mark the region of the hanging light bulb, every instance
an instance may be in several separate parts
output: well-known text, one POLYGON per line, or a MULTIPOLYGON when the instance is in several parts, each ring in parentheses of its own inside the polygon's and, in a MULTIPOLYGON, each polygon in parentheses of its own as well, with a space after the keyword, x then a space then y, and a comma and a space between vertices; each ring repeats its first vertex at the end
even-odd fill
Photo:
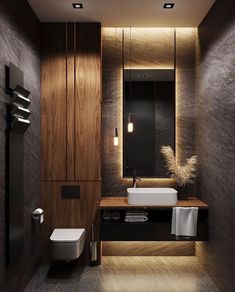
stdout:
MULTIPOLYGON (((119 142, 118 135, 118 130, 116 126, 114 129, 114 133, 113 144, 114 146, 118 146, 119 142)), ((117 26, 115 29, 115 61, 117 65, 117 26)), ((117 120, 117 114, 115 111, 115 116, 116 116, 115 120, 117 120)))
POLYGON ((116 128, 114 128, 114 138, 113 142, 114 146, 118 146, 119 142, 118 133, 118 129, 116 128))
MULTIPOLYGON (((129 69, 130 74, 129 91, 130 104, 130 108, 131 110, 132 96, 132 86, 131 69, 131 65, 132 61, 131 54, 131 26, 130 29, 130 71, 129 69)), ((134 129, 133 122, 133 114, 130 112, 128 116, 128 123, 127 127, 128 133, 132 133, 134 129)))
POLYGON ((127 129, 128 127, 128 132, 131 133, 132 133, 134 129, 133 122, 133 114, 131 113, 129 113, 128 120, 128 125, 127 129))

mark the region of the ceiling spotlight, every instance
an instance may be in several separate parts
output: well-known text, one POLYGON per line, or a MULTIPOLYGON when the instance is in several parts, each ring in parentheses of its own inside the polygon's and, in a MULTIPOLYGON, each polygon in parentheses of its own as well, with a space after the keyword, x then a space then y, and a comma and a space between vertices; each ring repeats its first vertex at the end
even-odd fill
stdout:
POLYGON ((166 9, 172 9, 174 7, 174 3, 164 3, 163 8, 166 9))
POLYGON ((73 3, 72 5, 74 9, 82 9, 83 8, 83 4, 81 3, 73 3))

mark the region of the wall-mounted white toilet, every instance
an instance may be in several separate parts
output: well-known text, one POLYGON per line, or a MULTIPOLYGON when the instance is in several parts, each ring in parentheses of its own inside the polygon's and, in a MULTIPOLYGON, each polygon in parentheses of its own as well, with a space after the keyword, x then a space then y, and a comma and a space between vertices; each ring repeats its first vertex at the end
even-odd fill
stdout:
POLYGON ((85 242, 85 229, 75 229, 69 228, 61 229, 63 228, 54 229, 50 237, 50 239, 52 250, 52 259, 55 260, 62 260, 69 261, 77 259, 81 254, 84 248, 85 242))

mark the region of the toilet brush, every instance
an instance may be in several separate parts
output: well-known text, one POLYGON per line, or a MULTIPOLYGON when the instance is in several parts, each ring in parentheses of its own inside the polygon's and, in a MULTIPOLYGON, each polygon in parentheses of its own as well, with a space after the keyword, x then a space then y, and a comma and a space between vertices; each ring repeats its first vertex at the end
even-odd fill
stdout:
POLYGON ((91 262, 93 262, 97 261, 97 241, 95 241, 94 230, 94 225, 92 222, 91 229, 91 239, 90 248, 91 258, 91 262))

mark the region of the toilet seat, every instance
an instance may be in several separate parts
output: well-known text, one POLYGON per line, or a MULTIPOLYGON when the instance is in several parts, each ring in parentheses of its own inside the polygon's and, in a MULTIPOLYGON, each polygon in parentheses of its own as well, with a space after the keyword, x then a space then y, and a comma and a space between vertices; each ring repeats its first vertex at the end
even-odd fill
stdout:
POLYGON ((85 229, 63 228, 55 228, 50 236, 50 240, 52 248, 52 259, 57 260, 63 260, 70 261, 79 258, 84 248, 85 240, 85 229))
POLYGON ((84 232, 85 232, 85 229, 81 229, 63 228, 57 228, 59 229, 54 229, 53 233, 51 234, 50 239, 53 242, 75 242, 79 240, 84 232))

